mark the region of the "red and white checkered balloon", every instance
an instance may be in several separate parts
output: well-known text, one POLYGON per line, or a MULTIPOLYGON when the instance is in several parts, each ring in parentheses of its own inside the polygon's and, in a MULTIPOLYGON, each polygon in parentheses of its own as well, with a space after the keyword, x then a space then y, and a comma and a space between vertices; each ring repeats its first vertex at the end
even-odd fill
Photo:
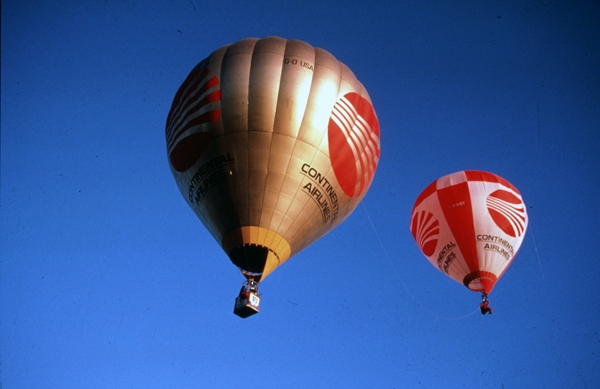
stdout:
POLYGON ((410 228, 415 241, 423 253, 433 265, 453 279, 463 284, 473 291, 489 294, 497 281, 507 269, 522 244, 528 221, 525 205, 518 190, 506 180, 489 172, 468 170, 458 172, 443 177, 430 184, 418 197, 413 208, 410 228))

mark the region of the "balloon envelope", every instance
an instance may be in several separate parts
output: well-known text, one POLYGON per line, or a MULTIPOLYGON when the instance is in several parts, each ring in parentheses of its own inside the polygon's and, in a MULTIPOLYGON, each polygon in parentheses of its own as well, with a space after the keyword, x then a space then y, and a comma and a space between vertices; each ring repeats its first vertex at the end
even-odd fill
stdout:
POLYGON ((440 178, 427 187, 417 199, 413 208, 410 228, 417 245, 432 264, 448 276, 472 290, 489 294, 497 281, 509 266, 520 247, 527 227, 528 219, 525 206, 518 190, 506 180, 494 174, 481 171, 461 171, 440 178))
POLYGON ((250 38, 220 48, 198 64, 184 81, 175 96, 166 124, 167 153, 171 170, 184 198, 232 261, 247 276, 260 280, 289 258, 335 227, 351 213, 365 195, 372 181, 380 156, 379 124, 368 93, 351 71, 326 51, 297 40, 270 37, 262 39, 250 38))

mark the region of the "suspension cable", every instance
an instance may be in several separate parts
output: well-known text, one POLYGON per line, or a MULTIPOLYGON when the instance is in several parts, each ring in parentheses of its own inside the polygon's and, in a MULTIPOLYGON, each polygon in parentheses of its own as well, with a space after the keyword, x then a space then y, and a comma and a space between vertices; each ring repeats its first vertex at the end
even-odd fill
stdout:
POLYGON ((461 320, 473 315, 478 312, 479 307, 469 314, 459 317, 447 317, 439 315, 426 307, 413 295, 404 282, 398 271, 396 267, 393 263, 385 247, 365 206, 363 201, 361 203, 362 207, 367 217, 383 251, 389 263, 397 277, 400 282, 405 290, 413 300, 416 303, 423 309, 429 313, 437 318, 447 320, 461 320))

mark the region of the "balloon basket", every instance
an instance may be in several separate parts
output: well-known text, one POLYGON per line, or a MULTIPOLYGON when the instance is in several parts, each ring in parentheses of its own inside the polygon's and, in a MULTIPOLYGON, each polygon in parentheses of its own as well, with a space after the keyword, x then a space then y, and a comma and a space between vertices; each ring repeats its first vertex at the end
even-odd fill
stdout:
POLYGON ((260 304, 260 297, 255 292, 251 292, 246 295, 241 295, 236 298, 234 309, 233 313, 242 318, 246 318, 259 312, 260 304))

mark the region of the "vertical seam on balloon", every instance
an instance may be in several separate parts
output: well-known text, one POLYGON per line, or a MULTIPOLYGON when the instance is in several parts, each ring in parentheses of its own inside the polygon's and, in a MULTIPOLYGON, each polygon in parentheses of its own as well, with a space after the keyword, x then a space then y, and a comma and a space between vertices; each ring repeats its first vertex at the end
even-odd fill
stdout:
MULTIPOLYGON (((251 182, 250 178, 256 170, 250 169, 251 151, 255 147, 250 139, 255 132, 258 137, 260 132, 251 131, 250 112, 254 102, 250 99, 254 97, 251 92, 252 84, 252 77, 254 69, 254 57, 256 49, 256 43, 255 43, 250 54, 248 69, 248 82, 246 86, 247 103, 245 108, 246 112, 245 119, 246 117, 245 129, 246 135, 246 148, 248 157, 247 170, 248 175, 246 193, 252 193, 250 188, 257 184, 251 182)), ((247 219, 249 222, 249 227, 256 226, 260 226, 260 219, 264 202, 264 194, 267 180, 265 175, 262 189, 259 191, 261 195, 260 202, 260 208, 258 214, 258 221, 255 223, 252 219, 252 206, 248 206, 248 214, 247 219)), ((253 204, 250 197, 248 194, 248 205, 253 204)), ((252 234, 252 228, 247 229, 248 233, 252 234)), ((245 261, 248 261, 247 256, 245 261)))
MULTIPOLYGON (((273 116, 273 124, 271 130, 273 134, 275 130, 275 124, 277 120, 277 109, 280 97, 280 91, 283 79, 283 61, 285 57, 285 53, 287 49, 289 41, 286 40, 282 55, 281 56, 281 69, 279 77, 279 87, 277 90, 277 94, 275 104, 275 112, 273 116)), ((268 222, 266 228, 270 229, 277 232, 279 227, 279 226, 276 227, 272 226, 277 208, 281 195, 280 193, 275 202, 274 209, 268 222)), ((289 168, 289 164, 292 157, 291 154, 286 167, 284 177, 281 184, 280 189, 288 175, 287 172, 289 168)), ((297 136, 292 145, 292 153, 294 149, 297 141, 297 136)), ((269 153, 269 159, 268 164, 270 163, 271 153, 269 153)), ((286 216, 287 210, 284 214, 282 220, 286 216)), ((287 134, 281 134, 279 135, 290 136, 287 134)), ((271 137, 271 142, 272 144, 273 137, 271 137)), ((268 177, 268 171, 267 174, 268 177)), ((264 203, 264 197, 263 200, 264 203)))
MULTIPOLYGON (((290 236, 290 241, 294 239, 299 232, 299 231, 303 230, 304 226, 312 220, 313 220, 313 215, 320 214, 320 210, 317 207, 311 214, 306 218, 304 224, 296 229, 296 233, 290 236)), ((341 88, 342 81, 342 77, 341 72, 335 72, 337 79, 337 86, 336 95, 339 96, 341 88)), ((300 184, 297 188, 291 201, 294 201, 299 194, 302 193, 301 186, 302 188, 302 181, 305 178, 301 178, 300 184)), ((320 147, 314 147, 315 151, 310 159, 309 163, 312 165, 317 154, 321 152, 320 147)), ((323 173, 325 177, 328 177, 333 170, 331 163, 329 169, 323 173)), ((302 244, 297 246, 295 250, 299 251, 306 246, 305 241, 302 241, 302 244)), ((315 67, 314 71, 316 74, 318 65, 316 59, 316 51, 315 54, 315 67)), ((291 224, 286 231, 281 232, 287 234, 287 233, 291 227, 291 224)), ((333 115, 333 111, 335 106, 335 102, 330 116, 331 118, 333 115)), ((326 233, 331 230, 331 226, 324 232, 326 233)), ((311 83, 311 91, 314 78, 314 74, 311 83)), ((327 131, 324 135, 324 139, 327 138, 327 131)), ((298 138, 296 138, 296 142, 298 142, 298 138)), ((341 209, 338 211, 341 213, 341 209)), ((337 63, 339 64, 339 60, 337 63)), ((309 94, 310 97, 310 91, 309 94)))
MULTIPOLYGON (((469 204, 471 211, 471 216, 469 221, 472 229, 475 233, 475 223, 474 216, 475 218, 474 206, 471 189, 467 178, 466 185, 468 194, 469 204)), ((473 249, 475 251, 470 254, 474 254, 471 256, 473 259, 473 263, 471 264, 475 270, 480 270, 479 255, 477 247, 475 243, 474 243, 468 247, 470 253, 473 249)), ((461 247, 461 251, 464 257, 465 252, 461 247)), ((471 268, 471 266, 468 267, 471 268)))
MULTIPOLYGON (((303 111, 303 113, 298 130, 295 137, 293 137, 294 140, 292 148, 292 154, 288 161, 288 165, 286 168, 286 177, 290 162, 293 157, 293 152, 296 146, 300 140, 299 137, 304 121, 306 114, 308 103, 310 99, 312 88, 314 84, 314 74, 317 66, 315 61, 313 72, 313 75, 310 80, 310 85, 308 94, 303 111)), ((290 202, 287 207, 283 213, 283 217, 275 229, 276 231, 280 228, 282 223, 289 211, 289 210, 301 189, 303 179, 302 178, 290 202)), ((316 60, 316 50, 311 45, 313 52, 313 56, 316 60)), ((287 234, 287 232, 292 225, 290 225, 286 231, 281 231, 281 235, 287 234)), ((319 150, 315 147, 315 151, 311 159, 311 163, 313 158, 319 150)), ((271 220, 269 224, 273 223, 275 213, 274 212, 271 220)), ((284 54, 287 49, 288 41, 286 43, 286 47, 284 50, 284 54)), ((308 144, 310 143, 304 142, 313 148, 315 146, 308 144)), ((283 77, 283 70, 280 75, 283 77)), ((279 98, 279 92, 278 94, 278 100, 279 98)), ((279 196, 277 201, 279 201, 279 196)))
MULTIPOLYGON (((227 90, 224 90, 225 85, 231 87, 231 83, 224 83, 223 74, 224 68, 228 61, 226 58, 228 51, 236 44, 234 44, 227 47, 227 48, 222 54, 219 74, 221 78, 221 87, 222 93, 227 93, 227 90)), ((232 203, 235 208, 239 208, 239 204, 237 203, 238 193, 237 194, 235 185, 231 184, 231 190, 233 194, 230 196, 232 203)), ((222 137, 233 137, 244 136, 242 133, 226 133, 224 128, 225 124, 224 117, 222 118, 223 130, 222 137)), ((240 221, 240 215, 233 215, 234 222, 228 228, 233 229, 239 227, 240 221)), ((219 215, 224 226, 227 225, 226 220, 223 220, 224 217, 231 219, 230 213, 233 211, 226 206, 226 215, 221 216, 220 212, 219 215)), ((246 157, 246 161, 244 161, 244 166, 248 166, 248 154, 244 153, 246 157)), ((239 173, 239 170, 237 174, 246 174, 246 181, 249 182, 247 172, 239 173)), ((247 196, 248 188, 242 192, 247 196)), ((247 143, 248 137, 246 132, 245 137, 247 143)), ((224 193, 219 193, 220 196, 224 196, 224 193)), ((248 203, 248 199, 246 196, 246 203, 248 203)), ((235 157, 239 159, 239 155, 235 157)), ((230 232, 228 230, 224 233, 230 232)), ((248 263, 246 265, 248 268, 248 263)))
MULTIPOLYGON (((304 178, 303 177, 299 179, 300 184, 296 188, 292 196, 291 197, 292 199, 289 204, 284 213, 284 218, 288 212, 294 201, 297 197, 299 193, 302 193, 301 189, 304 178)), ((294 142, 292 148, 292 155, 289 159, 293 158, 293 152, 295 149, 297 144, 300 140, 296 137, 294 137, 294 142)), ((287 236, 290 228, 292 228, 291 224, 285 231, 283 230, 279 233, 283 236, 287 236)), ((290 165, 288 164, 285 175, 292 177, 287 173, 290 169, 290 165)), ((295 235, 291 235, 289 240, 291 241, 295 235)), ((319 150, 315 150, 315 153, 311 159, 312 160, 314 156, 319 150)))
MULTIPOLYGON (((289 41, 285 41, 285 46, 283 51, 281 67, 280 78, 279 83, 280 87, 277 91, 277 97, 275 107, 275 113, 273 117, 274 121, 273 126, 273 132, 275 129, 275 124, 277 116, 277 108, 279 103, 280 95, 281 97, 280 90, 282 84, 284 72, 283 69, 283 62, 288 47, 289 41)), ((277 232, 279 230, 280 226, 297 194, 298 187, 288 206, 283 214, 282 221, 280 221, 279 226, 271 228, 271 226, 273 223, 275 215, 275 210, 272 214, 267 227, 272 230, 277 232)), ((286 167, 286 171, 284 174, 284 178, 281 185, 283 185, 288 174, 291 158, 293 158, 293 153, 295 149, 296 145, 298 141, 297 133, 295 137, 291 136, 294 140, 291 149, 291 154, 286 167)), ((276 209, 280 199, 281 193, 277 200, 275 205, 275 209, 276 209)), ((284 134, 282 134, 288 136, 290 135, 284 134)), ((283 230, 282 233, 283 236, 283 230)))
MULTIPOLYGON (((243 192, 242 196, 245 197, 245 203, 250 204, 249 186, 251 185, 249 171, 249 152, 244 152, 246 159, 242 164, 247 168, 242 172, 245 176, 246 188, 243 188, 242 192, 243 192)), ((234 135, 231 132, 229 136, 244 136, 245 146, 245 150, 248 150, 248 147, 250 140, 248 129, 248 108, 249 104, 245 104, 245 113, 246 121, 245 130, 236 131, 238 135, 234 135)), ((240 216, 244 213, 239 211, 239 214, 233 214, 233 218, 235 221, 234 227, 242 227, 241 219, 249 220, 250 216, 250 207, 247 207, 245 216, 240 216)), ((237 209, 239 208, 239 203, 237 199, 240 197, 235 190, 235 186, 231 185, 233 192, 232 198, 234 207, 237 209)), ((230 46, 224 54, 223 57, 222 65, 227 64, 225 58, 231 47, 234 47, 238 42, 230 46)), ((236 54, 237 55, 249 56, 248 60, 251 67, 251 54, 245 52, 236 54)), ((255 38, 251 39, 254 46, 255 46, 258 39, 255 38)), ((246 93, 248 100, 250 96, 248 89, 246 93)), ((248 71, 248 80, 249 82, 250 69, 248 71)), ((233 212, 229 208, 226 212, 233 212)), ((233 87, 231 83, 227 84, 233 87)))
POLYGON ((470 223, 472 229, 474 230, 473 211, 472 205, 471 192, 467 181, 466 181, 455 184, 450 184, 442 188, 437 190, 439 204, 447 224, 458 248, 461 253, 465 263, 471 272, 477 270, 478 270, 477 255, 476 247, 474 253, 475 258, 469 261, 469 254, 473 251, 468 242, 464 242, 462 238, 464 234, 460 228, 456 229, 454 223, 450 223, 453 219, 440 199, 440 192, 449 190, 452 187, 458 187, 458 185, 466 185, 468 204, 471 208, 470 220, 467 220, 466 223, 470 223))
MULTIPOLYGON (((265 168, 265 179, 261 193, 262 197, 260 200, 260 211, 256 225, 261 226, 262 217, 265 211, 265 203, 267 200, 267 190, 269 181, 270 173, 269 167, 273 153, 273 137, 277 115, 277 102, 279 101, 279 97, 281 85, 281 79, 283 72, 283 68, 279 76, 279 86, 276 91, 277 95, 274 97, 275 101, 275 111, 273 114, 273 121, 270 125, 269 131, 264 131, 269 134, 269 143, 267 161, 265 168)), ((249 86, 253 78, 252 75, 254 69, 252 65, 253 61, 250 61, 250 69, 249 86)), ((255 45, 252 52, 252 56, 256 55, 256 45, 255 45)), ((250 106, 251 104, 250 99, 248 99, 248 110, 250 110, 250 106)), ((270 221, 263 227, 270 228, 270 221)), ((271 214, 271 221, 275 213, 274 210, 271 214)), ((281 63, 283 63, 283 55, 281 55, 281 63)), ((250 123, 248 123, 248 128, 250 128, 250 123)), ((287 48, 287 40, 285 44, 287 48)), ((249 92, 247 96, 251 96, 249 92)), ((250 115, 248 115, 248 119, 250 119, 250 115)), ((285 54, 285 47, 284 52, 285 54)))
MULTIPOLYGON (((281 55, 280 73, 279 78, 279 88, 277 88, 275 99, 275 111, 273 115, 273 122, 270 129, 271 136, 269 146, 269 156, 267 162, 267 175, 265 181, 265 192, 269 178, 269 168, 271 160, 272 152, 273 141, 275 126, 277 115, 277 108, 280 95, 280 89, 282 84, 283 70, 283 61, 285 57, 285 51, 288 45, 288 41, 286 41, 284 49, 281 55)), ((275 216, 276 211, 278 202, 281 195, 281 188, 285 179, 285 173, 284 178, 281 183, 279 187, 279 195, 278 195, 268 222, 266 224, 265 228, 271 229, 271 225, 275 216)), ((266 200, 266 196, 263 196, 263 210, 266 200)), ((287 160, 286 171, 290 161, 291 157, 287 160)), ((287 134, 277 134, 282 135, 287 136, 287 134)), ((259 222, 260 225, 260 219, 259 222)))
MULTIPOLYGON (((221 83, 220 87, 222 91, 221 98, 221 103, 223 96, 224 88, 227 84, 222 81, 224 81, 223 74, 223 69, 226 62, 225 59, 226 52, 231 48, 231 44, 227 49, 223 51, 220 60, 220 67, 218 72, 220 79, 221 83)), ((221 122, 223 129, 220 136, 211 140, 213 142, 216 144, 219 140, 218 138, 226 136, 224 129, 225 118, 223 115, 221 118, 221 122)), ((222 226, 226 226, 225 215, 222 215, 221 212, 217 212, 217 219, 222 226)), ((217 231, 222 232, 220 243, 225 235, 228 231, 224 228, 217 228, 217 231)), ((215 203, 211 194, 212 191, 208 191, 207 195, 209 195, 214 207, 215 203)), ((219 191, 218 195, 222 196, 221 192, 219 187, 219 191)), ((226 212, 227 217, 229 214, 229 209, 226 212)), ((231 197, 235 199, 235 195, 231 197)), ((229 256, 229 252, 225 255, 229 256)))
MULTIPOLYGON (((252 73, 252 54, 250 54, 249 63, 247 92, 246 90, 248 100, 245 108, 246 110, 245 114, 246 122, 245 129, 246 135, 245 139, 247 152, 245 153, 247 157, 246 166, 247 166, 246 175, 247 175, 246 184, 247 186, 245 191, 246 195, 246 203, 250 205, 250 188, 251 184, 250 179, 250 170, 249 166, 250 156, 249 149, 250 151, 250 133, 249 129, 250 123, 249 124, 250 116, 249 118, 250 98, 250 83, 251 79, 250 76, 252 73)), ((251 213, 251 207, 248 206, 246 220, 250 221, 251 213)), ((248 255, 243 255, 246 260, 246 268, 250 269, 248 255)), ((256 40, 252 49, 253 54, 256 46, 256 40)), ((241 225, 238 227, 242 227, 241 225)))
MULTIPOLYGON (((275 202, 274 208, 269 221, 267 228, 275 230, 280 228, 281 223, 280 221, 279 226, 271 228, 277 209, 277 205, 279 204, 280 198, 284 195, 280 192, 288 176, 287 172, 289 168, 291 159, 292 159, 291 153, 287 160, 285 168, 286 172, 282 174, 284 175, 283 179, 279 185, 277 189, 279 194, 275 202)), ((282 222, 284 217, 291 206, 293 201, 293 197, 292 200, 283 213, 282 222)), ((294 137, 284 134, 278 134, 278 135, 292 138, 294 137)), ((291 149, 293 150, 294 145, 291 149)), ((293 144, 295 145, 295 141, 293 144)))

